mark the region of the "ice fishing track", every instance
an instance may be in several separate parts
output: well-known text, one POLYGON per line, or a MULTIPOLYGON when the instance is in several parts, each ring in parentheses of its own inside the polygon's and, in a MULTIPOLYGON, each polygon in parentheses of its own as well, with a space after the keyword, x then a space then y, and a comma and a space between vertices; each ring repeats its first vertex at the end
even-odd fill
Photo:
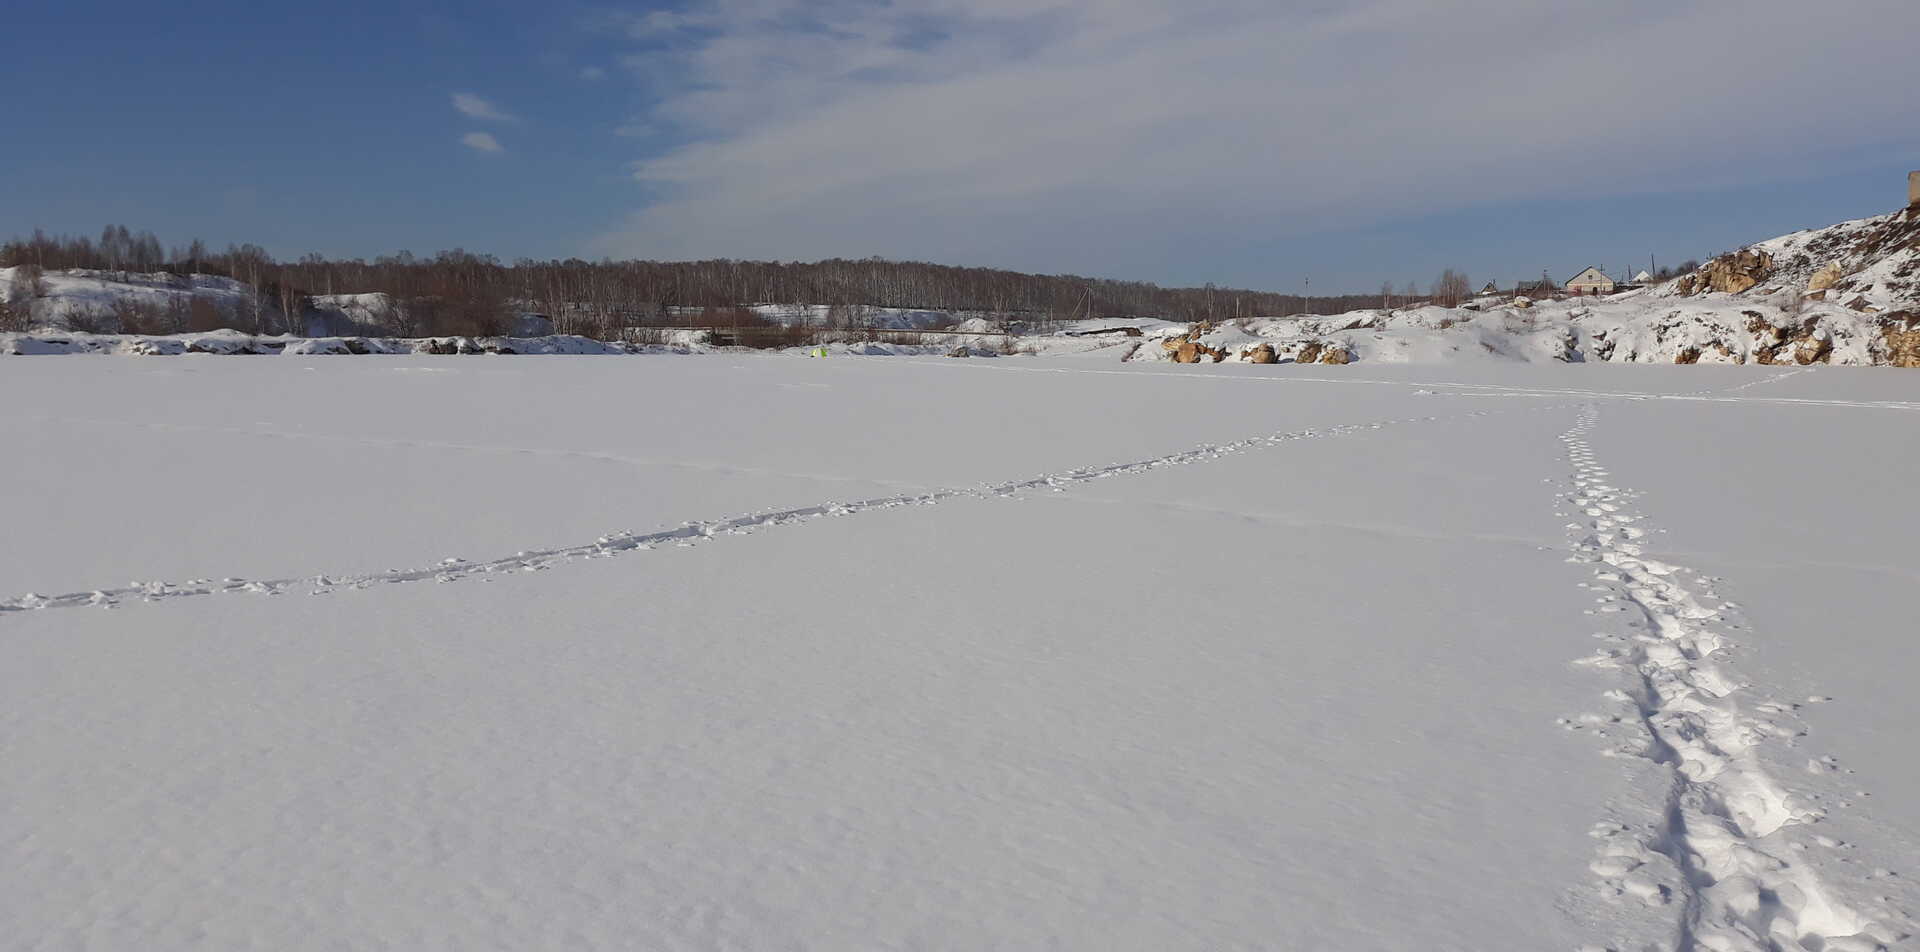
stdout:
POLYGON ((1595 634, 1609 645, 1578 663, 1622 673, 1620 683, 1605 695, 1630 711, 1618 720, 1639 726, 1638 736, 1609 755, 1642 757, 1660 766, 1668 782, 1662 814, 1643 833, 1613 822, 1595 825, 1601 853, 1590 865, 1604 895, 1678 910, 1671 952, 1785 952, 1811 949, 1826 952, 1871 952, 1903 937, 1846 906, 1822 879, 1812 856, 1789 842, 1783 831, 1823 819, 1824 810, 1792 794, 1769 774, 1760 757, 1761 746, 1796 732, 1773 719, 1794 706, 1768 701, 1721 666, 1728 606, 1697 582, 1698 592, 1684 581, 1691 570, 1646 557, 1641 541, 1649 531, 1632 505, 1635 494, 1615 484, 1587 439, 1600 414, 1589 404, 1561 437, 1571 469, 1572 560, 1591 564, 1598 616, 1620 618, 1620 628, 1595 634))

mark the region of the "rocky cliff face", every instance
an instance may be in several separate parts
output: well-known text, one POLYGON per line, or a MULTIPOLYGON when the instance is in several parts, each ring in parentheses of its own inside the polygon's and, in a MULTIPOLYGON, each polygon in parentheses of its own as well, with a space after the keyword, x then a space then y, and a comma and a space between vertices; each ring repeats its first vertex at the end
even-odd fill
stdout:
POLYGON ((1673 281, 1662 293, 1682 297, 1718 292, 1739 295, 1797 293, 1807 301, 1838 304, 1857 313, 1878 314, 1920 307, 1920 206, 1899 212, 1781 236, 1711 260, 1698 271, 1673 281))
POLYGON ((1733 294, 1743 293, 1757 286, 1772 274, 1774 263, 1772 255, 1763 251, 1744 250, 1712 259, 1696 273, 1678 278, 1677 294, 1685 296, 1712 291, 1733 294))

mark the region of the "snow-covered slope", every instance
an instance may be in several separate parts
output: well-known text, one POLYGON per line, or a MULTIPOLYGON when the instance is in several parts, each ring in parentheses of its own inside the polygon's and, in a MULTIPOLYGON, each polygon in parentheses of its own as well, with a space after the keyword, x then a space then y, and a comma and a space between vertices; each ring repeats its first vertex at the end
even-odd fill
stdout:
POLYGON ((1790 292, 1800 292, 1812 302, 1831 302, 1859 313, 1879 313, 1920 308, 1920 207, 1903 211, 1790 234, 1765 241, 1709 262, 1698 272, 1662 287, 1662 293, 1671 296, 1740 289, 1743 279, 1728 287, 1723 279, 1740 269, 1733 267, 1744 251, 1749 269, 1757 262, 1761 266, 1745 276, 1755 283, 1748 295, 1767 296, 1790 292))
MULTIPOLYGON (((127 272, 89 270, 46 271, 40 278, 40 287, 29 305, 32 325, 58 327, 90 326, 109 331, 117 329, 116 309, 130 303, 150 312, 175 308, 183 310, 196 301, 213 305, 221 315, 240 315, 251 303, 250 287, 231 278, 199 274, 183 275, 161 272, 148 274, 127 272)), ((17 268, 0 268, 0 296, 11 302, 17 268)))
POLYGON ((1160 345, 1139 347, 1132 360, 1224 360, 1423 363, 1468 361, 1894 365, 1920 367, 1920 211, 1912 210, 1781 236, 1711 260, 1697 272, 1656 287, 1608 296, 1549 300, 1483 298, 1456 309, 1430 306, 1354 312, 1330 317, 1255 318, 1226 325, 1147 329, 1146 336, 1160 345), (1181 353, 1181 343, 1202 345, 1181 353))

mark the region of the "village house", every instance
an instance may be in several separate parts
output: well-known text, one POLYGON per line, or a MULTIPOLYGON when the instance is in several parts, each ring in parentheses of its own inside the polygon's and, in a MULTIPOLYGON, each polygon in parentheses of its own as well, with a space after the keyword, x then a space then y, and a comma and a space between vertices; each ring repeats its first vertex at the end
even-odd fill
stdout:
POLYGON ((1601 295, 1613 293, 1616 288, 1616 282, 1597 267, 1588 267, 1565 283, 1565 288, 1568 293, 1575 295, 1601 295))

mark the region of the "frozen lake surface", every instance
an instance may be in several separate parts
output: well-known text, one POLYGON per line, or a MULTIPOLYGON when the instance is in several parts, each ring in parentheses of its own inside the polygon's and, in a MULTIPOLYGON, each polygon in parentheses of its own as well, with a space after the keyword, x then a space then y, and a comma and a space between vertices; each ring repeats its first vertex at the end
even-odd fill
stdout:
POLYGON ((0 362, 0 500, 0 947, 27 949, 1788 949, 1911 949, 1920 907, 1920 709, 1912 595, 1920 579, 1920 376, 1902 370, 1772 367, 1129 365, 1083 359, 793 358, 723 355, 690 357, 22 358, 0 362))

